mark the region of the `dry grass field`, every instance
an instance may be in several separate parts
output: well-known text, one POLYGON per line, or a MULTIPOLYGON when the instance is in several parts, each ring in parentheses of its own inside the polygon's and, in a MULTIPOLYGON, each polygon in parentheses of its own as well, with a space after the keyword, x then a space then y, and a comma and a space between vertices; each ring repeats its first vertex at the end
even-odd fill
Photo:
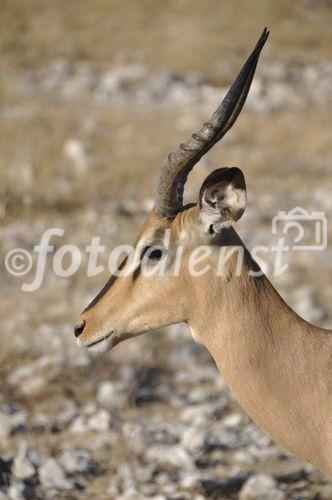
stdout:
MULTIPOLYGON (((332 55, 332 2, 328 0, 264 0, 250 1, 142 0, 70 0, 2 0, 0 18, 0 249, 1 260, 0 431, 0 498, 133 498, 202 499, 207 498, 332 499, 332 483, 311 466, 281 450, 251 422, 232 397, 203 347, 196 345, 183 325, 131 340, 99 358, 77 348, 72 330, 76 316, 108 278, 108 271, 87 279, 85 246, 97 235, 109 251, 118 243, 133 243, 152 200, 160 166, 169 152, 190 135, 212 113, 265 25, 272 31, 260 61, 250 98, 232 132, 203 159, 189 178, 186 199, 194 201, 204 176, 219 166, 241 166, 246 176, 249 195, 248 209, 238 229, 248 246, 270 242, 272 217, 299 205, 310 211, 324 210, 331 230, 332 204, 332 55), (15 278, 3 265, 9 251, 19 246, 31 252, 47 228, 64 228, 64 237, 54 237, 55 250, 64 244, 76 244, 84 254, 79 272, 67 279, 54 276, 49 254, 43 285, 33 293, 23 292, 21 285, 32 280, 36 263, 28 276, 15 278)), ((289 255, 290 271, 271 281, 300 315, 321 326, 332 327, 332 252, 330 235, 327 250, 289 255)), ((106 265, 107 255, 99 257, 106 265)))

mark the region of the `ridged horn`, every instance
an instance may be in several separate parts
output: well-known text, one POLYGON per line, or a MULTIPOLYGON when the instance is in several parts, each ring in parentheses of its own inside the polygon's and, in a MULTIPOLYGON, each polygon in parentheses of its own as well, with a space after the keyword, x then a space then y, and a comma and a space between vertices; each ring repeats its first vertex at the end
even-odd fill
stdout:
POLYGON ((226 133, 233 125, 241 111, 246 100, 253 78, 261 51, 269 35, 269 31, 265 28, 253 51, 250 55, 221 103, 208 122, 204 123, 203 127, 196 133, 192 134, 191 138, 185 143, 181 144, 177 151, 169 155, 167 161, 162 167, 154 204, 154 210, 157 215, 162 218, 174 218, 177 212, 182 208, 183 194, 184 186, 188 175, 195 165, 226 133))

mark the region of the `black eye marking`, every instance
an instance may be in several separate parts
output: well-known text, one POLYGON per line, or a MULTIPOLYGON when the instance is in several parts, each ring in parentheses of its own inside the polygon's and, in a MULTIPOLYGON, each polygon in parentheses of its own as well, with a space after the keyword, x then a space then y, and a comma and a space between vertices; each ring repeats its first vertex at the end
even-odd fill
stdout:
POLYGON ((155 246, 146 246, 143 250, 141 254, 141 261, 144 259, 155 261, 161 260, 166 254, 166 250, 161 247, 155 246))
POLYGON ((153 249, 148 255, 148 258, 152 260, 160 260, 164 255, 164 253, 162 249, 158 248, 157 249, 153 249))
POLYGON ((97 304, 99 300, 103 297, 115 282, 117 280, 118 276, 118 272, 122 270, 125 266, 128 259, 126 256, 119 266, 117 270, 110 278, 103 288, 100 291, 97 295, 92 301, 85 309, 83 312, 87 311, 97 304))
POLYGON ((133 281, 135 282, 140 275, 141 273, 141 264, 139 264, 137 268, 135 270, 133 274, 133 281))

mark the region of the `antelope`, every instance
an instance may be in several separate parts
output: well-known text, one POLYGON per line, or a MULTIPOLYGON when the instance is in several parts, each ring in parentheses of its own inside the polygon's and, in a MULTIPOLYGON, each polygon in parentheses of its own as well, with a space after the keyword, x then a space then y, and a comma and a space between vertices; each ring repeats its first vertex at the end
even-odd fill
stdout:
POLYGON ((207 348, 238 402, 261 429, 283 447, 309 461, 327 474, 332 474, 332 332, 309 324, 295 313, 284 301, 255 262, 234 228, 246 208, 246 187, 243 172, 238 168, 220 168, 212 172, 202 184, 196 203, 183 206, 183 191, 188 175, 195 165, 231 128, 244 106, 254 75, 260 54, 269 34, 266 27, 256 45, 221 103, 208 122, 175 152, 170 154, 161 171, 153 208, 142 228, 134 248, 103 288, 80 316, 74 331, 78 345, 104 353, 126 339, 183 321, 188 325, 195 339, 207 348), (236 258, 227 259, 223 274, 217 277, 214 272, 220 250, 242 248, 244 257, 241 272, 236 272, 236 258), (204 263, 210 263, 208 271, 194 276, 189 272, 190 255, 201 245, 208 249, 204 263), (143 262, 148 269, 163 262, 165 272, 151 275, 142 272, 143 262), (180 245, 182 249, 180 273, 172 273, 172 266, 180 245), (169 236, 168 247, 164 242, 166 232, 169 236))

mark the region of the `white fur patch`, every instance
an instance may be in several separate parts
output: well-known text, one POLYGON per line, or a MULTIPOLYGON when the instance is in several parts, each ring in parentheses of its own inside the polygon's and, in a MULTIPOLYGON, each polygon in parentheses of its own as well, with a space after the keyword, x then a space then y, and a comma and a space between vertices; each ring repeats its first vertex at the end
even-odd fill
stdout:
POLYGON ((190 326, 190 331, 194 340, 196 343, 200 343, 200 342, 193 328, 191 327, 190 326))
POLYGON ((219 189, 210 201, 210 202, 206 201, 206 193, 204 193, 202 200, 202 209, 200 213, 200 223, 203 225, 205 232, 208 232, 211 225, 213 225, 215 231, 218 232, 224 227, 228 227, 235 222, 228 212, 223 213, 223 209, 230 209, 235 212, 245 209, 246 203, 246 193, 245 189, 235 188, 230 184, 219 189), (211 202, 216 203, 216 207, 211 206, 211 202))
POLYGON ((97 353, 101 354, 106 352, 112 348, 113 346, 113 338, 107 337, 109 338, 102 338, 99 342, 94 345, 91 346, 83 344, 78 337, 77 342, 77 344, 81 347, 86 348, 91 352, 97 353))
POLYGON ((101 354, 106 352, 112 348, 113 344, 113 339, 109 338, 104 338, 106 339, 103 339, 95 345, 88 347, 88 350, 92 352, 101 354))

